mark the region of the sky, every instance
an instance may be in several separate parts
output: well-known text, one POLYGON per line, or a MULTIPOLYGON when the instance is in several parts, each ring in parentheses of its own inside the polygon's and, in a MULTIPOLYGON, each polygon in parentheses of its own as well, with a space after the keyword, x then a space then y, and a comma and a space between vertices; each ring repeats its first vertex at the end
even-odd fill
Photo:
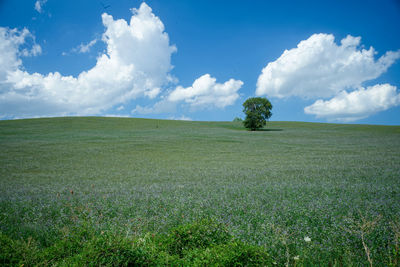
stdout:
POLYGON ((91 0, 84 1, 68 0, 0 0, 0 119, 10 119, 63 116, 105 116, 212 121, 230 121, 237 117, 244 118, 242 103, 249 97, 267 97, 273 105, 271 120, 371 124, 400 125, 400 0, 360 1, 232 0, 228 1, 208 0, 197 1, 159 0, 138 1, 134 0, 91 0))

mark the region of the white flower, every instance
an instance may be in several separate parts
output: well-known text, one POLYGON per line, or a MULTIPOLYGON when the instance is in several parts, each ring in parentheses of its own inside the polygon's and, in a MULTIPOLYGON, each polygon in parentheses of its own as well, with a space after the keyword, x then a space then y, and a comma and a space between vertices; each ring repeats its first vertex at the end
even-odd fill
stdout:
POLYGON ((296 256, 292 258, 295 259, 293 260, 298 261, 300 259, 299 255, 296 256))
POLYGON ((304 236, 304 241, 307 242, 311 242, 311 238, 307 236, 305 238, 304 236))

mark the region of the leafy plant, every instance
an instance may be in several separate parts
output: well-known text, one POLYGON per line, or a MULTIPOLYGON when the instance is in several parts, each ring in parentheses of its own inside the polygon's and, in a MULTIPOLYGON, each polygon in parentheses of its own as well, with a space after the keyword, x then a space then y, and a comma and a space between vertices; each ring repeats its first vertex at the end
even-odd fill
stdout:
POLYGON ((166 237, 165 243, 169 252, 173 254, 177 254, 181 256, 187 251, 193 249, 198 248, 202 249, 212 246, 210 245, 224 244, 232 240, 232 236, 229 233, 226 227, 222 224, 212 220, 206 219, 200 221, 185 225, 179 226, 171 230, 170 234, 166 237))
POLYGON ((203 249, 195 249, 188 252, 185 258, 187 265, 200 266, 272 266, 273 261, 268 253, 266 248, 259 246, 250 245, 236 240, 225 244, 216 245, 203 249))
POLYGON ((250 245, 234 239, 223 224, 210 220, 202 220, 190 224, 182 225, 173 229, 165 236, 148 233, 141 237, 123 236, 117 233, 89 230, 82 226, 77 228, 66 237, 45 248, 41 247, 31 238, 26 241, 19 241, 13 240, 0 233, 0 264, 6 266, 24 265, 25 266, 47 265, 66 266, 162 266, 168 265, 187 266, 207 266, 211 265, 224 266, 264 265, 272 260, 264 247, 250 245))

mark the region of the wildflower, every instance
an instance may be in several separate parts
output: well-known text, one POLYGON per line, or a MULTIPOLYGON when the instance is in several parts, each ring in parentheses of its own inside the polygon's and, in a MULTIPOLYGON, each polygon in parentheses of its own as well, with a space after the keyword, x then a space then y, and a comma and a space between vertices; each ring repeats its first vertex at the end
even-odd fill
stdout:
POLYGON ((304 241, 307 242, 311 242, 311 238, 307 236, 305 238, 304 236, 304 241))
POLYGON ((298 261, 300 259, 299 255, 296 256, 292 258, 295 259, 293 260, 298 261))

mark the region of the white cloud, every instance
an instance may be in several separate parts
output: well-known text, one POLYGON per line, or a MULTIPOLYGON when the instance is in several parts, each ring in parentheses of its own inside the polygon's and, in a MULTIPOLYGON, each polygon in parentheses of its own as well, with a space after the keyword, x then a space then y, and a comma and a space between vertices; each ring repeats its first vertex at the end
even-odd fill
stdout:
POLYGON ((362 82, 376 78, 386 71, 400 56, 400 51, 392 52, 388 52, 375 61, 374 55, 377 53, 372 46, 368 50, 360 47, 361 38, 348 35, 346 38, 342 39, 340 45, 334 43, 334 36, 330 34, 314 34, 306 40, 301 41, 296 48, 286 50, 276 61, 268 63, 258 78, 256 93, 258 95, 264 95, 281 98, 295 96, 306 98, 321 98, 330 97, 335 95, 342 90, 361 87, 362 82))
POLYGON ((179 117, 174 117, 174 116, 167 118, 170 120, 180 120, 187 121, 191 121, 193 120, 189 117, 187 117, 183 115, 179 117))
POLYGON ((82 43, 76 47, 72 48, 70 51, 71 52, 62 52, 62 56, 66 56, 72 53, 79 53, 77 54, 89 53, 93 45, 94 46, 99 40, 100 39, 95 39, 86 44, 82 43))
POLYGON ((34 36, 25 28, 23 30, 19 31, 15 29, 9 29, 0 27, 0 86, 6 80, 8 72, 17 70, 22 64, 21 57, 33 56, 37 56, 41 53, 41 49, 40 45, 36 44, 34 36), (31 49, 26 48, 18 49, 21 46, 29 39, 31 40, 33 44, 31 49))
POLYGON ((188 105, 192 111, 196 110, 218 108, 223 108, 230 105, 233 105, 239 96, 237 92, 243 84, 243 81, 231 79, 222 84, 216 82, 216 79, 207 74, 205 74, 194 81, 192 86, 185 88, 181 86, 177 86, 174 90, 165 95, 162 99, 153 105, 144 107, 139 105, 132 111, 132 113, 143 114, 152 114, 171 113, 176 112, 178 105, 188 105))
POLYGON ((104 115, 104 117, 119 118, 130 118, 130 116, 128 115, 114 114, 108 114, 104 115))
POLYGON ((135 108, 131 113, 142 114, 155 114, 168 113, 172 113, 176 112, 176 109, 177 103, 168 101, 169 100, 164 99, 163 100, 156 102, 154 105, 150 106, 145 106, 145 107, 138 105, 135 108))
POLYGON ((48 1, 46 0, 37 0, 35 3, 35 10, 40 13, 42 13, 43 9, 42 11, 42 6, 48 1))
POLYGON ((365 118, 378 112, 386 110, 392 107, 400 105, 400 94, 396 92, 396 87, 388 84, 383 84, 359 89, 350 93, 343 91, 333 98, 327 101, 322 100, 318 100, 313 104, 304 108, 305 114, 311 114, 315 115, 319 118, 325 118, 331 121, 335 121, 350 122, 365 118))
POLYGON ((208 74, 205 74, 194 81, 193 85, 186 88, 179 86, 173 91, 168 95, 168 100, 172 102, 184 101, 185 103, 189 104, 191 108, 198 109, 214 107, 221 108, 234 104, 234 103, 239 96, 237 92, 243 84, 243 81, 231 79, 222 84, 220 83, 216 83, 216 79, 212 77, 208 74))
POLYGON ((81 43, 78 47, 72 49, 73 52, 82 53, 88 53, 90 51, 91 47, 97 43, 98 39, 95 39, 91 41, 87 44, 85 44, 81 43))
MULTIPOLYGON (((34 47, 26 53, 21 48, 27 37, 31 35, 28 30, 17 31, 6 28, 0 28, 0 115, 4 117, 25 117, 75 115, 89 115, 98 114, 114 106, 119 105, 138 97, 145 97, 154 98, 161 92, 160 88, 171 80, 169 72, 172 68, 170 61, 172 53, 176 51, 175 46, 170 46, 168 36, 160 19, 153 14, 151 8, 143 2, 139 9, 132 9, 133 13, 129 24, 124 19, 114 20, 112 16, 104 13, 102 18, 105 29, 102 40, 106 43, 107 52, 98 57, 96 65, 90 70, 81 72, 77 77, 69 76, 64 76, 57 72, 44 75, 37 73, 32 74, 25 71, 20 56, 39 54, 39 49, 34 47)), ((39 6, 45 2, 39 1, 39 6)))
POLYGON ((33 44, 32 48, 30 49, 25 48, 20 51, 20 55, 26 57, 36 56, 41 54, 42 52, 41 46, 37 44, 33 44))

